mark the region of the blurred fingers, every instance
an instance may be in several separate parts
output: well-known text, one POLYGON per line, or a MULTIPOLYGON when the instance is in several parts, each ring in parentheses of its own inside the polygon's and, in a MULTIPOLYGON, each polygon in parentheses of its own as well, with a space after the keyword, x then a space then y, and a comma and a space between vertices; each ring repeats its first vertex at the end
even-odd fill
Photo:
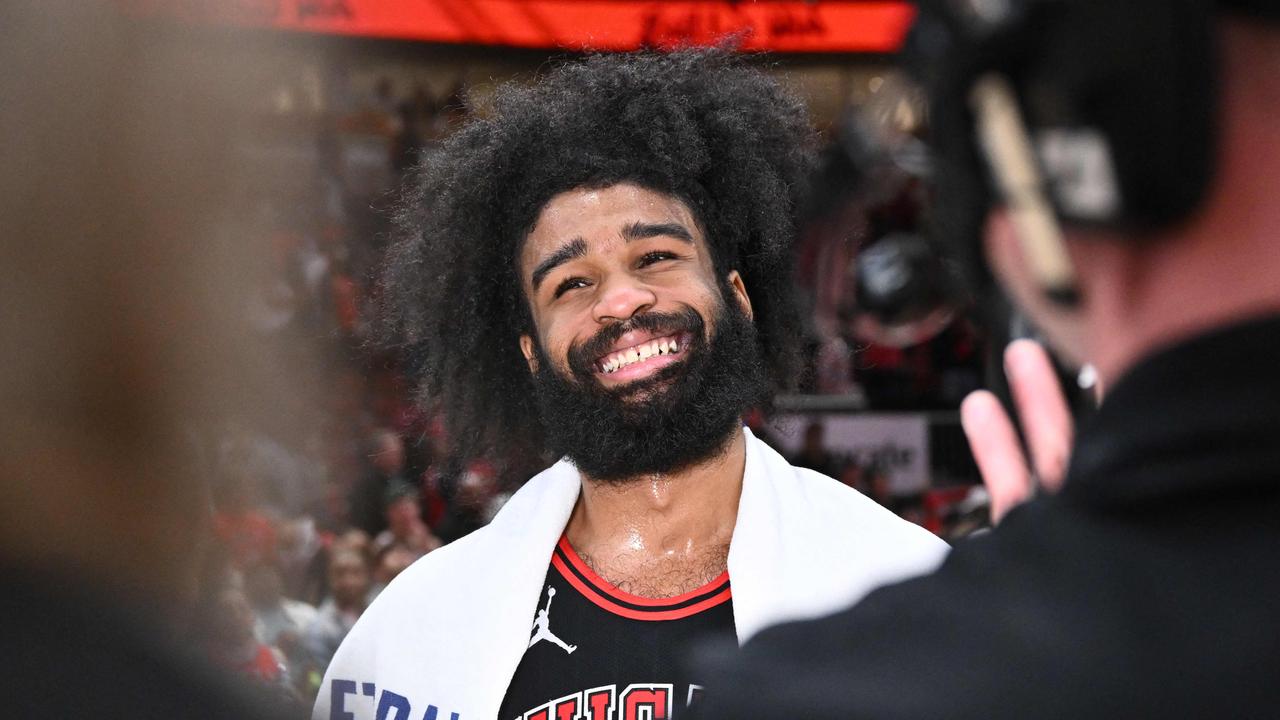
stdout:
POLYGON ((1014 402, 1036 473, 1042 487, 1050 491, 1057 491, 1061 486, 1065 476, 1073 440, 1073 420, 1065 397, 1047 352, 1040 344, 1030 340, 1017 340, 1010 344, 1005 353, 1005 368, 1014 402))
POLYGON ((991 392, 981 390, 970 394, 961 405, 961 423, 991 499, 992 522, 996 523, 1012 508, 1028 499, 1031 493, 1030 473, 1016 432, 1011 421, 998 400, 991 392))

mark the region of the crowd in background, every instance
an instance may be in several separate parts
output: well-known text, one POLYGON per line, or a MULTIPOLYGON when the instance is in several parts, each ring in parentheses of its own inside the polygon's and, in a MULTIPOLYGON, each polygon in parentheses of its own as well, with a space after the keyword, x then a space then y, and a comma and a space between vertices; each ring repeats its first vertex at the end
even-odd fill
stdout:
MULTIPOLYGON (((392 188, 468 113, 465 87, 436 98, 425 86, 396 90, 384 79, 373 93, 316 138, 317 171, 306 199, 261 197, 258 226, 276 261, 269 280, 247 303, 248 315, 262 343, 295 359, 319 388, 318 403, 297 433, 228 423, 209 450, 213 476, 212 548, 204 570, 201 642, 209 660, 303 707, 311 702, 337 645, 378 592, 416 559, 483 526, 539 464, 538 457, 519 467, 498 467, 483 458, 454 458, 438 416, 416 399, 396 357, 369 344, 368 318, 378 258, 388 238, 392 188), (380 148, 385 173, 372 183, 350 158, 350 137, 380 148)), ((877 345, 858 336, 852 315, 849 264, 857 245, 849 237, 907 229, 914 220, 910 184, 873 205, 841 204, 814 211, 798 247, 798 286, 810 301, 812 318, 807 349, 810 370, 800 391, 843 395, 858 391, 872 409, 954 408, 966 392, 979 384, 982 367, 981 339, 963 317, 934 339, 907 347, 877 345)), ((823 448, 820 429, 811 429, 794 463, 827 473, 919 522, 920 498, 905 504, 885 491, 881 468, 860 465, 823 448)), ((767 440, 763 416, 749 420, 767 440)), ((958 503, 957 520, 973 509, 958 503)))

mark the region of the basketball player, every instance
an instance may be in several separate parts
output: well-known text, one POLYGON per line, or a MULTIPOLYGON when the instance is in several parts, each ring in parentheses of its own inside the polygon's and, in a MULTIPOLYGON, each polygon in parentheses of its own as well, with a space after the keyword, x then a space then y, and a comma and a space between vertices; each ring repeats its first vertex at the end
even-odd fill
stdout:
POLYGON ((670 55, 599 56, 560 68, 533 87, 505 87, 487 115, 460 130, 425 166, 410 191, 413 201, 400 217, 405 234, 390 254, 386 287, 390 318, 409 359, 421 370, 425 396, 442 403, 453 441, 464 455, 549 450, 562 459, 526 483, 487 527, 424 558, 393 582, 354 628, 329 669, 315 711, 316 720, 435 718, 671 718, 697 698, 703 683, 680 662, 687 644, 713 638, 735 645, 771 623, 826 613, 882 584, 928 570, 940 560, 946 545, 828 477, 792 466, 743 427, 742 416, 795 376, 796 310, 789 292, 789 252, 797 200, 810 168, 813 135, 800 105, 769 78, 719 53, 683 52, 670 55))
POLYGON ((1280 6, 1268 0, 1056 0, 958 3, 923 2, 911 54, 930 86, 942 206, 986 220, 985 259, 1010 296, 1040 324, 1058 351, 1093 362, 1107 392, 1099 410, 1081 427, 1062 483, 1071 427, 1045 353, 1025 341, 1010 348, 1005 361, 1032 455, 1025 461, 1010 422, 990 395, 973 396, 962 410, 978 463, 1003 502, 1027 493, 1034 475, 1062 484, 1057 496, 1044 495, 1011 510, 993 533, 957 547, 935 574, 875 592, 846 613, 762 632, 707 698, 707 716, 727 718, 1039 718, 1272 717, 1280 705, 1280 561, 1280 210, 1275 191, 1280 163, 1280 6))

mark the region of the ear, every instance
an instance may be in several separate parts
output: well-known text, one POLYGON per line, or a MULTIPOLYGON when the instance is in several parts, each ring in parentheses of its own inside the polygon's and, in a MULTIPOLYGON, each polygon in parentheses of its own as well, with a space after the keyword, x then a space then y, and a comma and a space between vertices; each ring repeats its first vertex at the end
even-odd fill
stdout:
MULTIPOLYGON (((988 216, 984 236, 984 248, 991 271, 1015 306, 1042 332, 1059 357, 1078 367, 1086 362, 1091 354, 1087 348, 1083 316, 1079 309, 1071 309, 1050 301, 1030 269, 1016 227, 1007 211, 995 210, 988 216)), ((1097 243, 1098 248, 1113 246, 1120 247, 1121 243, 1097 243)))
POLYGON ((538 367, 537 357, 534 351, 534 340, 528 335, 521 335, 519 340, 521 351, 525 358, 531 374, 536 374, 538 367))
POLYGON ((750 299, 741 276, 737 270, 733 270, 727 275, 727 280, 736 300, 748 318, 754 320, 754 315, 750 299))

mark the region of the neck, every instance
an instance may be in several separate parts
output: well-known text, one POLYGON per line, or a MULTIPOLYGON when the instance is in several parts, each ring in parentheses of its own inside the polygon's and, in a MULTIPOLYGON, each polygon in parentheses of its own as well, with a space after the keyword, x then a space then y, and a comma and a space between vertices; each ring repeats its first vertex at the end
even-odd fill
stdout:
MULTIPOLYGON (((607 579, 621 586, 618 578, 630 581, 634 588, 645 585, 636 578, 681 567, 696 569, 684 584, 709 581, 725 569, 724 562, 736 519, 746 460, 746 435, 736 427, 723 451, 678 473, 636 477, 620 482, 601 482, 584 477, 581 493, 565 532, 576 551, 607 579)), ((678 588, 659 588, 657 596, 678 588)))
MULTIPOLYGON (((1135 261, 1127 274, 1128 284, 1115 284, 1113 292, 1096 294, 1099 320, 1091 328, 1094 361, 1105 386, 1112 384, 1145 357, 1214 328, 1233 324, 1258 316, 1280 313, 1280 288, 1275 281, 1280 269, 1280 223, 1269 234, 1236 235, 1233 241, 1221 240, 1232 235, 1201 236, 1204 240, 1187 239, 1160 258, 1135 261)), ((1256 232, 1257 228, 1239 230, 1243 233, 1256 232)))

